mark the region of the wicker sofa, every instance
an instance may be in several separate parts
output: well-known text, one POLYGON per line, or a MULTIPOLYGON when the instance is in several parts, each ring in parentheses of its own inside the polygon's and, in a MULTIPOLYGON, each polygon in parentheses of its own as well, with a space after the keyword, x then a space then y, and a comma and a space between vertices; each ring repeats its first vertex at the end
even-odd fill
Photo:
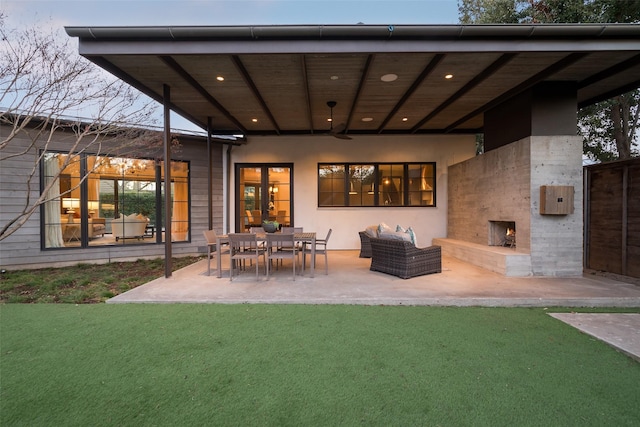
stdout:
POLYGON ((371 249, 370 238, 369 233, 368 235, 366 231, 360 231, 359 233, 361 244, 361 248, 359 256, 361 258, 371 258, 371 249))
POLYGON ((427 274, 438 273, 442 272, 441 261, 441 246, 433 246, 425 248, 418 248, 408 241, 374 238, 370 237, 371 255, 371 263, 370 270, 377 271, 397 276, 404 279, 427 274))

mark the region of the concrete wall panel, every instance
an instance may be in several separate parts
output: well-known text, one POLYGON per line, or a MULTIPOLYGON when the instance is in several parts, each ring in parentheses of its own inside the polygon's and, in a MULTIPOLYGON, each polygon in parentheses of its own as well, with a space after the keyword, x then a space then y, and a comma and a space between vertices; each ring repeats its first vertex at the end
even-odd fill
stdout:
POLYGON ((573 276, 582 274, 583 262, 583 209, 581 152, 583 147, 579 136, 535 136, 522 139, 449 168, 449 192, 448 197, 449 211, 448 238, 487 245, 487 221, 515 221, 517 234, 515 253, 530 253, 532 274, 544 276, 573 276), (574 213, 567 215, 540 215, 540 189, 542 185, 574 186, 574 213))
POLYGON ((449 168, 450 181, 448 198, 449 210, 449 218, 447 232, 449 238, 487 245, 489 241, 489 221, 515 221, 517 233, 517 252, 528 253, 530 248, 530 221, 529 217, 530 185, 528 177, 530 172, 529 138, 491 151, 459 164, 454 165, 449 168))

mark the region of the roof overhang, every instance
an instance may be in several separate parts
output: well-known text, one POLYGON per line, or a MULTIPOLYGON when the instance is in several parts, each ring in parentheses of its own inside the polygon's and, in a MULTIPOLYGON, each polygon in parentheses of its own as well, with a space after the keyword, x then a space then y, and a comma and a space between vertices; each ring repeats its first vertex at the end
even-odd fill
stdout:
POLYGON ((161 103, 165 84, 171 88, 170 108, 205 130, 210 119, 215 134, 274 135, 306 135, 328 132, 330 111, 326 101, 336 101, 332 117, 350 134, 476 133, 483 129, 484 111, 545 81, 567 81, 578 86, 578 106, 582 107, 640 87, 640 24, 563 24, 558 25, 483 25, 223 26, 201 27, 66 27, 68 35, 79 38, 79 53, 161 103), (394 81, 382 81, 385 74, 398 76, 394 81))

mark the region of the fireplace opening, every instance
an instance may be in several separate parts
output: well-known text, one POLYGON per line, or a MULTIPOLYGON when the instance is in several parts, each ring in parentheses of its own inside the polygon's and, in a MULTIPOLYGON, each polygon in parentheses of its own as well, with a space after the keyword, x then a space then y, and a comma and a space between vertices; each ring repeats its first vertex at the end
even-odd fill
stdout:
POLYGON ((516 225, 515 221, 489 221, 489 246, 498 246, 514 248, 516 247, 516 225))

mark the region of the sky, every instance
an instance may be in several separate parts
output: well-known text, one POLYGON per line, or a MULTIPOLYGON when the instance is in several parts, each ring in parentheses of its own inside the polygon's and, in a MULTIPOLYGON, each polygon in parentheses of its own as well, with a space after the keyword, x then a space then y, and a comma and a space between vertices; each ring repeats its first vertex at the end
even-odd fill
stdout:
POLYGON ((8 13, 10 22, 28 22, 51 19, 61 25, 85 26, 114 25, 134 26, 139 25, 248 25, 331 24, 453 24, 458 23, 457 0, 287 0, 232 0, 174 0, 170 1, 156 0, 0 0, 0 9, 8 13))
MULTIPOLYGON (((18 27, 44 24, 54 28, 59 27, 64 35, 63 26, 145 26, 158 25, 163 26, 176 25, 283 25, 306 24, 326 25, 347 24, 351 25, 360 23, 390 25, 413 24, 456 24, 458 20, 458 0, 258 0, 65 0, 0 0, 0 11, 4 14, 7 27, 18 27)), ((200 129, 178 115, 172 114, 171 123, 173 128, 195 131, 200 129)))

